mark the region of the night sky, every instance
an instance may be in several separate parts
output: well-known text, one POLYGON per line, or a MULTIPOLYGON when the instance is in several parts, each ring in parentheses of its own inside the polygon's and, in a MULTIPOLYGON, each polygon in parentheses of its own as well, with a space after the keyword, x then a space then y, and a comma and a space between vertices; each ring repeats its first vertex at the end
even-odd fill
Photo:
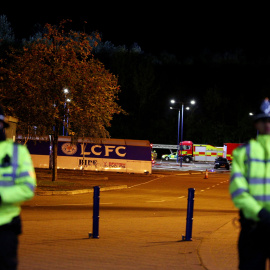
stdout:
POLYGON ((174 54, 185 53, 191 54, 206 48, 213 50, 226 50, 243 49, 251 51, 268 49, 270 44, 269 39, 269 32, 270 21, 266 7, 250 5, 241 6, 231 5, 227 2, 211 5, 193 3, 184 5, 180 3, 168 1, 149 5, 144 2, 135 1, 118 3, 120 1, 114 1, 110 3, 94 1, 86 4, 80 4, 73 1, 71 6, 64 2, 60 5, 46 3, 37 7, 28 4, 14 5, 1 5, 0 14, 6 14, 18 38, 27 37, 33 33, 33 27, 37 22, 44 26, 44 23, 58 24, 63 19, 73 19, 72 28, 90 33, 95 30, 102 33, 104 41, 110 41, 116 45, 125 45, 129 46, 135 42, 141 46, 142 50, 148 53, 158 53, 164 51, 174 54), (87 21, 86 26, 83 21, 87 21))
MULTIPOLYGON (((133 119, 126 117, 126 122, 132 126, 121 131, 123 118, 116 119, 112 126, 116 128, 112 133, 112 137, 123 137, 137 139, 148 139, 154 142, 173 143, 177 139, 167 134, 174 134, 176 123, 169 123, 168 120, 176 121, 177 117, 172 118, 168 108, 170 98, 181 95, 194 97, 199 99, 198 112, 205 110, 203 95, 211 88, 217 89, 225 99, 222 99, 228 127, 224 138, 216 136, 220 141, 243 141, 243 137, 231 138, 231 132, 238 124, 235 114, 243 112, 242 103, 246 103, 244 110, 254 111, 261 99, 269 96, 270 74, 269 60, 270 56, 270 19, 268 7, 252 3, 239 4, 234 1, 232 5, 229 1, 219 1, 215 4, 204 1, 183 2, 167 1, 162 2, 130 1, 126 2, 112 1, 96 1, 89 2, 56 2, 51 3, 47 1, 35 5, 24 2, 19 4, 0 4, 0 14, 5 14, 15 32, 16 39, 27 38, 37 32, 34 26, 39 23, 42 27, 46 23, 57 24, 64 19, 72 19, 71 29, 79 31, 85 31, 88 35, 97 30, 102 36, 102 41, 109 41, 116 45, 125 45, 129 48, 132 44, 137 43, 146 54, 152 54, 161 57, 161 53, 165 52, 175 55, 181 65, 168 67, 164 65, 155 74, 155 81, 161 86, 155 96, 155 101, 151 100, 145 108, 144 114, 150 118, 154 115, 159 115, 159 121, 150 121, 154 126, 148 125, 147 119, 137 117, 136 108, 132 112, 133 104, 128 95, 129 91, 122 91, 120 98, 124 109, 136 115, 133 119), (222 55, 244 55, 244 60, 235 65, 221 65, 217 68, 199 60, 201 55, 209 51, 211 56, 222 55), (185 65, 185 60, 190 58, 196 63, 189 69, 185 65), (226 104, 227 97, 230 101, 230 110, 226 104), (147 113, 148 107, 152 106, 151 114, 147 113), (122 133, 129 129, 131 134, 122 133), (144 131, 147 127, 151 132, 144 131), (165 131, 162 135, 159 130, 165 131), (161 94, 164 98, 160 99, 161 94)), ((206 135, 211 129, 212 122, 220 124, 219 118, 208 121, 209 127, 203 126, 206 130, 206 135)), ((187 137, 202 142, 201 135, 196 131, 187 137)), ((125 85, 126 74, 122 74, 121 89, 129 89, 129 84, 125 85)), ((218 118, 218 114, 207 112, 204 119, 214 116, 218 118)), ((207 143, 221 144, 213 139, 207 143)), ((132 94, 138 94, 134 88, 132 94)), ((132 68, 128 66, 132 75, 132 68)))

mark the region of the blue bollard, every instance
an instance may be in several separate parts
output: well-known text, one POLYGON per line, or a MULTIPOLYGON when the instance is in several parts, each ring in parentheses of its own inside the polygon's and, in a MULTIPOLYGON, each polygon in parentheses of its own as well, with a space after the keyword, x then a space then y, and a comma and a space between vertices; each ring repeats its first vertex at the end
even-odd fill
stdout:
POLYGON ((186 227, 186 236, 181 238, 183 239, 182 240, 188 241, 192 241, 192 233, 193 217, 194 203, 194 199, 195 189, 193 188, 189 188, 188 191, 188 199, 187 210, 186 227))
POLYGON ((89 233, 89 238, 99 238, 99 208, 100 192, 100 188, 99 186, 95 186, 94 188, 93 203, 93 229, 92 233, 89 233))

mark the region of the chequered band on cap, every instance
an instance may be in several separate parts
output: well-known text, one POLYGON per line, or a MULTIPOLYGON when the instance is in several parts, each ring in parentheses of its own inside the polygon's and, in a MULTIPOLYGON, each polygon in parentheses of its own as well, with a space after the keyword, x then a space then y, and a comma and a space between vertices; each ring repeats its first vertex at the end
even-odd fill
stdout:
POLYGON ((270 118, 270 102, 268 98, 265 98, 260 107, 260 110, 261 112, 255 115, 253 119, 255 120, 253 121, 256 121, 260 119, 270 118))

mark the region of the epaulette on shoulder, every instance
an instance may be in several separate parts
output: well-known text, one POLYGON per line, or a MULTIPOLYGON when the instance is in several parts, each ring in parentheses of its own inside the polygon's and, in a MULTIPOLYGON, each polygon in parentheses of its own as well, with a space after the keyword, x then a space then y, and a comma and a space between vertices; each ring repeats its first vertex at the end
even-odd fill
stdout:
POLYGON ((239 146, 237 147, 239 148, 243 148, 247 147, 250 143, 250 141, 247 141, 245 142, 239 146))
POLYGON ((17 145, 18 146, 23 145, 17 142, 13 142, 13 145, 17 145))
POLYGON ((7 142, 11 144, 18 145, 22 145, 20 143, 16 141, 14 142, 12 139, 8 138, 7 140, 6 138, 6 142, 7 142))
POLYGON ((244 151, 245 152, 246 152, 248 147, 249 147, 250 143, 250 141, 248 141, 244 142, 244 143, 240 145, 236 148, 233 150, 233 155, 237 153, 236 152, 240 153, 244 151))
POLYGON ((23 145, 25 144, 21 141, 17 141, 13 142, 15 145, 23 145))

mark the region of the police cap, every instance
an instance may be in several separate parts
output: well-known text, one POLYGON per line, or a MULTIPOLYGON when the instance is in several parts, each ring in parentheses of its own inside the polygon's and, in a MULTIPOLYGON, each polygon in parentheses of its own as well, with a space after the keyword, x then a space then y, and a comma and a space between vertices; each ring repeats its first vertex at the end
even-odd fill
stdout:
POLYGON ((265 98, 260 107, 260 111, 254 116, 254 121, 259 121, 257 120, 269 118, 270 120, 270 102, 268 98, 265 98))

